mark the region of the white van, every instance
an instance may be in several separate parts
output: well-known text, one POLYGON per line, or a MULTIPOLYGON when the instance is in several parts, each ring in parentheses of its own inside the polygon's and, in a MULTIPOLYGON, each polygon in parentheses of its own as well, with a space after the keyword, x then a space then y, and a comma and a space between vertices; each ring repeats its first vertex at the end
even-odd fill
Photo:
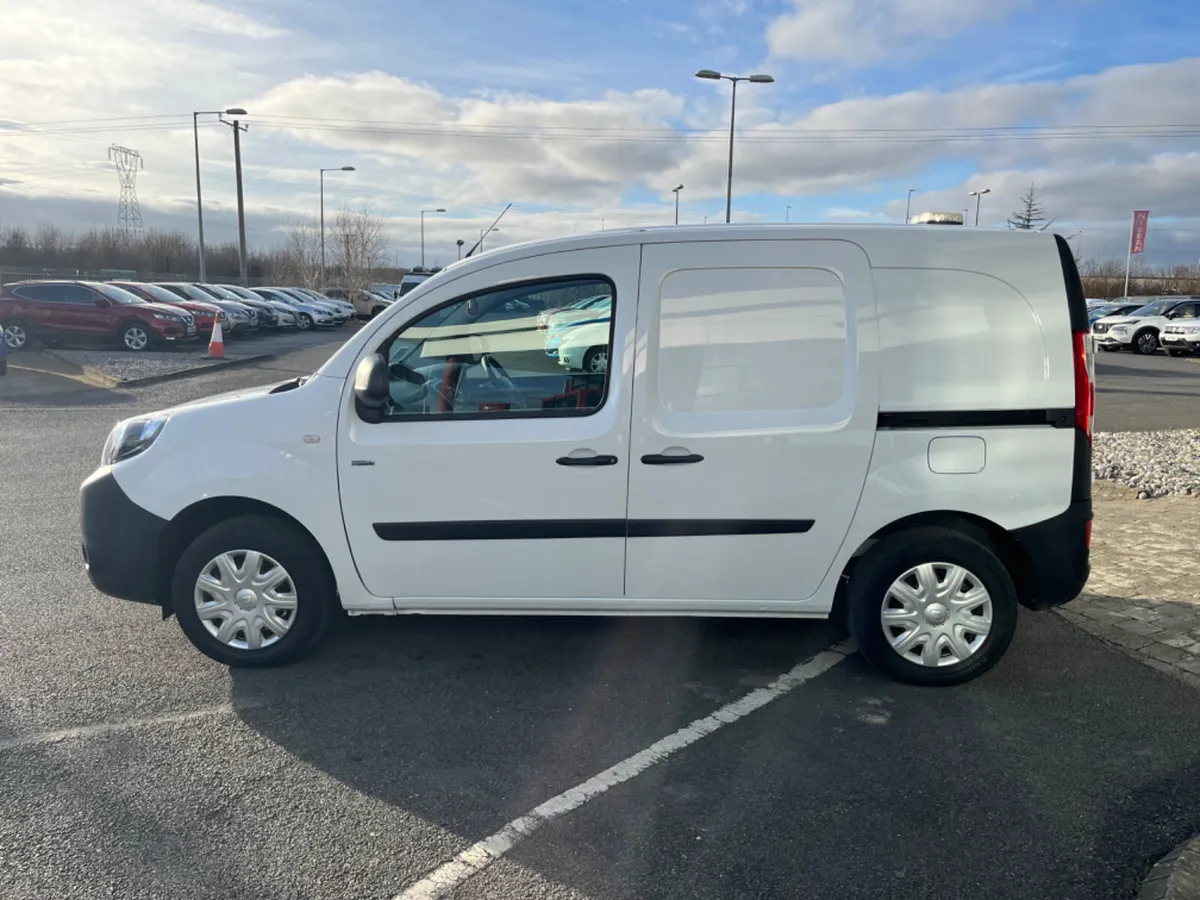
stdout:
POLYGON ((1075 598, 1088 577, 1093 376, 1085 299, 1071 253, 1060 237, 989 230, 774 225, 685 227, 621 231, 509 247, 451 265, 369 322, 311 377, 219 396, 119 423, 104 446, 102 465, 82 486, 82 544, 91 579, 106 594, 162 606, 205 654, 233 666, 265 666, 296 660, 318 643, 335 612, 678 615, 824 618, 842 610, 862 652, 880 670, 914 684, 948 684, 968 680, 994 665, 1014 635, 1018 603, 1039 607, 1075 598), (607 363, 596 371, 566 371, 545 350, 537 315, 601 293, 612 295, 607 363))

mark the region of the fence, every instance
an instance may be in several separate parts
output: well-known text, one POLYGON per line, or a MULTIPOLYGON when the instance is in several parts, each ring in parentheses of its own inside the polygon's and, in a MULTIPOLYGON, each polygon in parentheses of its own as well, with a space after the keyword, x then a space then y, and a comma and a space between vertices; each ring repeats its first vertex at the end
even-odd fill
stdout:
MULTIPOLYGON (((1174 295, 1200 295, 1200 276, 1167 276, 1134 276, 1130 278, 1128 295, 1132 297, 1174 295)), ((1125 279, 1123 275, 1086 275, 1082 277, 1085 293, 1088 298, 1102 299, 1117 298, 1125 295, 1125 279)))
MULTIPOLYGON (((194 282, 198 280, 198 272, 181 273, 145 272, 134 270, 70 268, 66 267, 28 267, 0 265, 0 285, 27 280, 66 280, 99 281, 121 280, 139 282, 194 282)), ((226 277, 209 278, 210 283, 221 284, 239 284, 239 279, 226 277)), ((263 285, 265 279, 252 277, 248 280, 251 286, 263 285)))

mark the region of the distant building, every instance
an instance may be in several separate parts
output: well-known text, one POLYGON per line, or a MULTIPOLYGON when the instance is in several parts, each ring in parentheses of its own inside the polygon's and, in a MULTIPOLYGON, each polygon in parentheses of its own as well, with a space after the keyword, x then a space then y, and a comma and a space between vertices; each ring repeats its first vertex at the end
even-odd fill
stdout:
POLYGON ((956 225, 961 226, 965 224, 963 212, 925 212, 912 217, 911 222, 913 224, 956 225))

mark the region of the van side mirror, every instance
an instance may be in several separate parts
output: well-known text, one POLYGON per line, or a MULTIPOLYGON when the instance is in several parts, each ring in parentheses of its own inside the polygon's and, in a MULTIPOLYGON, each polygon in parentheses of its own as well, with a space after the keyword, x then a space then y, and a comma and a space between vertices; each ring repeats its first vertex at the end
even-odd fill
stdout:
POLYGON ((375 424, 382 421, 385 405, 389 398, 389 375, 386 361, 381 354, 372 354, 361 361, 356 370, 354 384, 355 405, 358 416, 365 422, 375 424))

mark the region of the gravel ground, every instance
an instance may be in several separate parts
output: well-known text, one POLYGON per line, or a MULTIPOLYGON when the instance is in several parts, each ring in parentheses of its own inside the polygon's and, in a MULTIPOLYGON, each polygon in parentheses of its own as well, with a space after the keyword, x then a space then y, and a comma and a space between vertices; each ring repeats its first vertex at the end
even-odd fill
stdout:
MULTIPOLYGON (((105 350, 87 350, 57 349, 52 352, 61 359, 89 370, 93 373, 122 382, 162 376, 219 365, 223 360, 210 360, 203 355, 208 351, 206 347, 191 350, 131 353, 117 353, 105 350)), ((259 349, 240 352, 227 350, 225 361, 245 359, 263 355, 264 350, 259 349)))
POLYGON ((1200 494, 1200 429, 1144 432, 1102 432, 1094 435, 1093 470, 1096 478, 1115 481, 1137 490, 1139 499, 1145 499, 1173 494, 1190 495, 1200 494))

